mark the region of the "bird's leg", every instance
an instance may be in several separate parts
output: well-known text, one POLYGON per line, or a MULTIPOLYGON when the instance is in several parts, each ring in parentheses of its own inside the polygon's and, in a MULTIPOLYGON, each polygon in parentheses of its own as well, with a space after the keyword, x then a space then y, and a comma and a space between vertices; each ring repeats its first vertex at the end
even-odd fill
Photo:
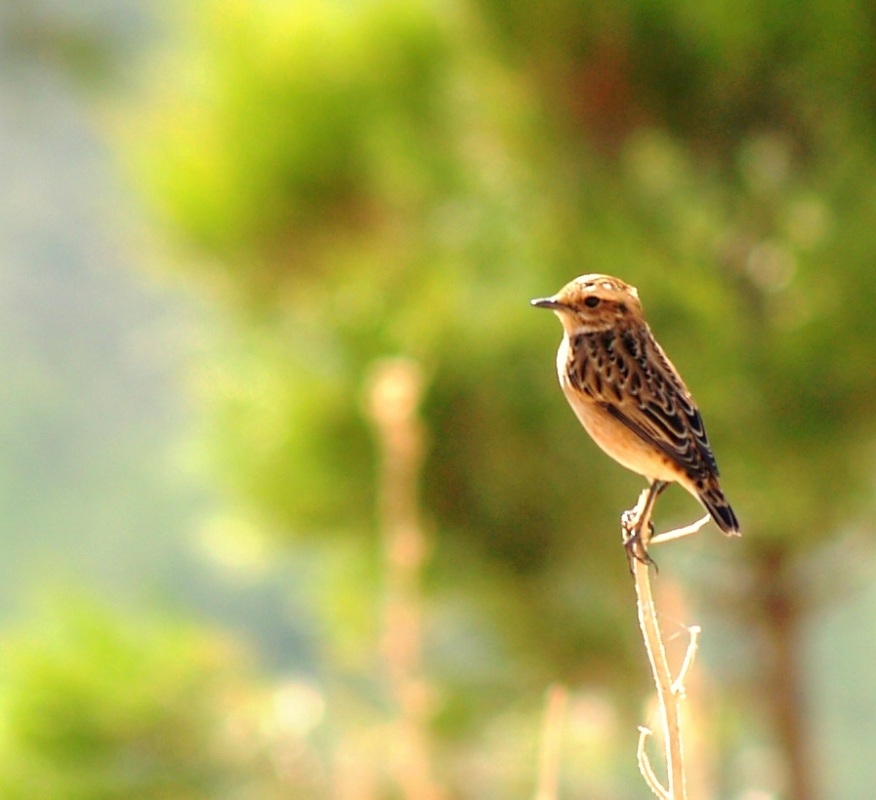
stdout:
POLYGON ((651 482, 645 494, 644 499, 640 499, 636 507, 625 512, 622 516, 622 525, 624 532, 624 543, 630 568, 632 573, 632 558, 636 559, 647 566, 656 564, 647 551, 647 545, 654 532, 654 527, 651 517, 656 499, 669 483, 665 481, 656 480, 651 482), (648 529, 647 534, 643 535, 642 527, 647 520, 648 529))

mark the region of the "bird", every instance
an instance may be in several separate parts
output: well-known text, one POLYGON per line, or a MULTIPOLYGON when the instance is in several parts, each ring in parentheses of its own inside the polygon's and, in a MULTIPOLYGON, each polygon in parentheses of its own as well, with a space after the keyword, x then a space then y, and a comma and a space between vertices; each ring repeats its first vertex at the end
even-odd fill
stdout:
MULTIPOLYGON (((669 483, 678 483, 702 504, 720 530, 729 536, 739 535, 740 525, 720 486, 718 468, 698 407, 679 373, 652 334, 644 316, 637 289, 618 278, 603 274, 586 274, 573 279, 552 296, 532 300, 530 305, 555 311, 565 332, 557 353, 557 374, 565 397, 588 434, 602 450, 622 466, 647 478, 651 503, 669 483)), ((637 559, 652 563, 640 543, 627 541, 637 559)))

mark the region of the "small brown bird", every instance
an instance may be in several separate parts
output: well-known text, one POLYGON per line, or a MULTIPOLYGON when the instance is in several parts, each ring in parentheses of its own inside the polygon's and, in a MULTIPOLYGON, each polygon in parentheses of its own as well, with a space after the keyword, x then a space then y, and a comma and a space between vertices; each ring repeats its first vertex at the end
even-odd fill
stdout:
POLYGON ((669 482, 677 482, 702 503, 720 529, 727 535, 738 535, 739 523, 718 484, 718 468, 697 406, 679 374, 653 336, 645 320, 636 289, 617 278, 599 273, 576 277, 552 297, 531 300, 533 306, 554 310, 564 327, 564 336, 557 354, 558 379, 568 401, 587 432, 604 451, 623 466, 647 478, 655 497, 669 482))

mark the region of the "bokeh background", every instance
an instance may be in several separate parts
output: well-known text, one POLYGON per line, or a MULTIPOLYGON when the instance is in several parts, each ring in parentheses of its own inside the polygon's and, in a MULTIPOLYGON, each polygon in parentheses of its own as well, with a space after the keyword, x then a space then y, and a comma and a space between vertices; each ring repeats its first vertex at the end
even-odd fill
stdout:
MULTIPOLYGON (((683 652, 689 623, 705 628, 687 702, 691 797, 749 800, 868 797, 876 780, 876 552, 873 541, 876 369, 876 12, 866 1, 525 3, 490 0, 195 0, 177 6, 122 0, 0 1, 0 465, 0 797, 26 800, 329 798, 344 800, 533 797, 549 686, 561 748, 558 798, 643 797, 635 760, 636 724, 656 724, 617 521, 642 485, 592 446, 564 402, 553 375, 559 324, 527 305, 582 272, 613 272, 639 287, 652 327, 697 396, 745 538, 730 542, 711 529, 659 552, 658 598, 672 647, 683 652)), ((685 524, 699 509, 677 488, 659 502, 658 527, 685 524)))

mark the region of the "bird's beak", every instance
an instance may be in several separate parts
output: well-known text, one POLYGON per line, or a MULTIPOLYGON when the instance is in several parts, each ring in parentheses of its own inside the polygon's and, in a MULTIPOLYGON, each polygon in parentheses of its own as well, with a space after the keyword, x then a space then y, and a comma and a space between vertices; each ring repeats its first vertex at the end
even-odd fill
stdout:
POLYGON ((545 298, 539 298, 531 300, 531 306, 536 307, 557 310, 565 308, 564 304, 560 303, 554 297, 549 297, 545 298))

